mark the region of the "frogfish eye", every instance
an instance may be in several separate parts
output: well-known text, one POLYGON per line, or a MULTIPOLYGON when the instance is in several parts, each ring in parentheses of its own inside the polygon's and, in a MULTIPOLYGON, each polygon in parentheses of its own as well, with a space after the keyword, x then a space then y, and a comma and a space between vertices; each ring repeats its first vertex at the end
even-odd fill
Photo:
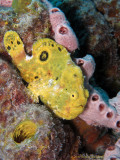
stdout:
POLYGON ((48 52, 46 51, 42 51, 42 54, 41 52, 39 59, 40 57, 40 61, 46 61, 48 58, 48 52))

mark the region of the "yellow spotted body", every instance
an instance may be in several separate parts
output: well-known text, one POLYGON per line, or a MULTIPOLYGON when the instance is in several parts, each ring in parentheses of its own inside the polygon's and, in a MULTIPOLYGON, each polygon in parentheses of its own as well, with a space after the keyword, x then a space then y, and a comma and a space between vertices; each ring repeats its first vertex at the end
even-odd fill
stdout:
POLYGON ((33 96, 33 98, 37 103, 39 99, 40 96, 41 101, 54 111, 55 114, 60 117, 64 119, 72 119, 78 116, 84 109, 84 107, 87 101, 88 96, 88 92, 84 87, 84 80, 81 69, 77 66, 75 65, 66 49, 52 40, 47 38, 36 41, 33 45, 32 51, 32 55, 31 57, 27 56, 24 50, 24 45, 18 34, 14 31, 7 31, 4 37, 4 44, 6 49, 11 56, 13 61, 13 62, 19 70, 22 77, 27 83, 28 81, 28 88, 30 92, 33 96))

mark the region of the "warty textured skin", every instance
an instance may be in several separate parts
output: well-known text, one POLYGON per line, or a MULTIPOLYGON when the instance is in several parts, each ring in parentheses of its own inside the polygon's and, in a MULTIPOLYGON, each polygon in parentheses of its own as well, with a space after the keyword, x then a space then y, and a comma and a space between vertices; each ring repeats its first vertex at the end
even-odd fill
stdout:
POLYGON ((38 102, 40 96, 41 101, 45 104, 59 117, 70 120, 78 116, 83 111, 89 95, 88 91, 84 88, 84 78, 81 70, 72 60, 69 53, 63 46, 58 44, 52 40, 50 39, 40 39, 33 44, 32 52, 32 56, 27 56, 24 49, 24 45, 18 34, 14 31, 7 31, 4 37, 4 44, 7 51, 11 57, 13 62, 20 72, 20 74, 24 80, 28 83, 28 89, 33 97, 34 101, 38 102))

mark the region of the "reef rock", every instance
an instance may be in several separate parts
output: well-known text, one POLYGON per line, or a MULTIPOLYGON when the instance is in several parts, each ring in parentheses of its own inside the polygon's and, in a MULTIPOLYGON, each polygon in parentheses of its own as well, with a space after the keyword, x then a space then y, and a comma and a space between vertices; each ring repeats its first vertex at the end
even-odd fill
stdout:
POLYGON ((97 154, 102 156, 104 153, 107 147, 114 144, 116 139, 111 135, 107 129, 103 127, 103 128, 93 126, 89 125, 84 121, 80 118, 78 117, 71 121, 75 125, 77 132, 77 133, 81 138, 81 143, 80 141, 81 145, 78 147, 80 147, 79 152, 80 153, 96 154, 95 155, 97 154))
MULTIPOLYGON (((1 54, 7 55, 5 48, 4 49, 3 39, 5 32, 9 30, 13 30, 17 32, 21 37, 25 46, 27 54, 31 55, 32 46, 35 41, 41 38, 50 37, 51 37, 51 29, 50 31, 51 25, 49 19, 49 15, 48 10, 42 2, 34 1, 28 6, 30 7, 26 7, 26 10, 21 10, 20 4, 19 3, 19 8, 17 8, 18 4, 15 9, 13 6, 14 10, 12 8, 8 8, 6 11, 4 8, 0 10, 0 50, 0 54, 1 54)), ((21 5, 23 5, 22 3, 21 5)))

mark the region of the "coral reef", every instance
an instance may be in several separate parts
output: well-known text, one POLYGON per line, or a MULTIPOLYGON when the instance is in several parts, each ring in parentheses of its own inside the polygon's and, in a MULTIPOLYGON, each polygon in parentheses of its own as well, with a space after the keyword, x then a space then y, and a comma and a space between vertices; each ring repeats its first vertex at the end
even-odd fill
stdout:
POLYGON ((50 20, 52 27, 52 29, 54 33, 54 38, 56 42, 62 45, 66 48, 67 48, 68 51, 72 52, 76 50, 78 47, 79 49, 77 37, 76 36, 72 29, 69 25, 68 21, 66 20, 65 16, 61 10, 57 8, 53 8, 49 11, 50 13, 50 20))
MULTIPOLYGON (((28 97, 25 86, 22 82, 22 79, 18 76, 14 70, 10 69, 9 65, 5 61, 0 60, 1 64, 0 81, 0 115, 0 138, 1 136, 0 145, 0 158, 5 160, 8 159, 17 159, 21 160, 28 159, 43 159, 70 159, 71 153, 74 148, 75 137, 73 132, 69 125, 61 123, 59 120, 49 113, 45 106, 41 106, 36 104, 32 105, 32 99, 28 97)), ((34 2, 30 6, 30 12, 22 14, 18 8, 17 14, 10 9, 0 11, 0 23, 1 27, 0 34, 0 56, 5 59, 10 61, 10 58, 5 49, 3 43, 3 37, 6 31, 11 30, 11 29, 17 31, 21 35, 24 46, 28 55, 31 55, 32 46, 34 42, 38 39, 47 37, 51 37, 51 32, 50 30, 51 26, 49 21, 49 17, 47 9, 42 3, 34 2)))
MULTIPOLYGON (((55 159, 60 160, 64 159, 68 160, 72 159, 76 160, 81 159, 103 159, 103 155, 105 151, 104 160, 120 159, 119 149, 120 127, 120 83, 119 70, 120 66, 119 53, 119 42, 120 44, 119 27, 119 2, 115 0, 105 1, 107 0, 76 0, 59 0, 61 1, 51 0, 55 6, 54 8, 47 0, 35 1, 23 1, 13 0, 12 8, 11 5, 11 1, 0 1, 0 6, 10 7, 7 10, 3 8, 0 12, 0 55, 5 59, 10 61, 12 55, 12 60, 18 68, 25 81, 23 85, 22 80, 10 66, 5 62, 0 59, 0 144, 0 159, 18 159, 22 160, 27 159, 55 159), (63 69, 57 70, 57 66, 54 66, 54 61, 62 63, 65 55, 69 54, 62 46, 66 47, 66 49, 72 53, 72 57, 80 68, 79 70, 84 78, 84 87, 88 89, 90 94, 84 111, 76 118, 77 113, 72 121, 61 121, 48 111, 48 110, 44 105, 33 104, 32 98, 36 99, 34 96, 30 98, 25 87, 27 84, 29 89, 36 94, 41 92, 48 98, 50 93, 50 99, 55 96, 51 90, 47 91, 46 87, 43 88, 37 83, 38 73, 34 71, 37 68, 42 69, 37 66, 33 67, 32 58, 35 56, 37 47, 41 47, 42 40, 44 41, 43 50, 47 46, 48 50, 42 55, 38 57, 47 62, 48 57, 47 53, 58 52, 58 49, 62 54, 62 58, 53 59, 53 66, 51 69, 54 74, 44 72, 43 70, 40 71, 42 76, 45 75, 47 78, 40 79, 47 88, 52 82, 55 90, 56 89, 56 85, 59 80, 63 85, 60 89, 70 81, 66 88, 70 90, 69 94, 73 93, 70 89, 78 87, 71 75, 75 75, 75 71, 67 69, 56 81, 47 82, 48 77, 53 76, 55 80, 63 70, 63 69), (11 36, 13 38, 9 43, 4 37, 4 44, 3 39, 5 33, 11 36), (74 135, 68 123, 72 123, 76 137, 74 135), (30 68, 29 77, 26 76, 26 69, 30 68), (32 82, 34 78, 34 84, 30 86, 25 82, 32 82), (61 44, 59 45, 47 38, 55 39, 55 41, 61 44), (98 85, 107 91, 108 95, 101 88, 95 87, 98 85), (27 62, 32 62, 30 67, 26 66, 27 62), (55 44, 51 52, 50 49, 51 44, 55 44), (90 53, 95 58, 95 62, 91 55, 85 54, 90 53), (59 8, 55 7, 59 7, 66 13, 64 14, 59 8), (71 28, 68 20, 70 20, 72 28, 71 28), (76 30, 76 36, 72 29, 76 30), (74 58, 80 56, 84 58, 74 58), (15 39, 16 46, 13 44, 15 39), (21 67, 17 65, 21 63, 21 67), (81 50, 78 50, 80 45, 81 50), (114 98, 109 99, 109 96, 114 98), (17 46, 17 52, 15 50, 17 46), (36 91, 40 88, 40 91, 36 91), (88 155, 92 153, 93 155, 88 155)), ((58 103, 62 105, 63 99, 62 94, 57 94, 60 100, 58 103)), ((74 92, 74 96, 71 97, 70 103, 75 104, 74 98, 78 95, 74 92)), ((41 100, 48 105, 44 97, 41 96, 41 100)), ((67 108, 66 116, 69 111, 69 108, 67 108)), ((56 55, 51 58, 58 56, 56 55)), ((64 64, 62 67, 65 68, 64 64)), ((63 91, 59 93, 64 93, 63 91)))
POLYGON ((115 110, 115 105, 111 105, 112 103, 112 101, 110 105, 109 100, 109 99, 107 95, 102 89, 98 88, 94 88, 91 86, 90 86, 88 82, 87 82, 94 72, 95 68, 95 63, 91 56, 88 55, 83 58, 76 58, 75 60, 78 65, 83 69, 83 71, 86 75, 86 84, 88 89, 89 87, 90 95, 86 105, 86 109, 79 115, 80 118, 84 120, 90 125, 92 124, 93 125, 104 126, 106 127, 115 129, 120 130, 120 116, 118 110, 117 112, 117 107, 115 110))
POLYGON ((76 0, 60 0, 59 2, 55 0, 50 0, 53 4, 55 6, 60 8, 65 14, 67 18, 71 23, 71 25, 74 30, 75 31, 79 41, 80 49, 82 49, 78 52, 76 54, 77 57, 84 56, 89 53, 90 54, 95 58, 96 66, 96 71, 94 75, 96 80, 96 83, 102 88, 107 91, 107 92, 110 96, 111 97, 115 96, 120 89, 120 72, 119 67, 120 69, 120 64, 119 51, 120 53, 119 44, 119 37, 120 39, 119 32, 120 29, 119 24, 119 14, 120 8, 119 1, 117 0, 112 0, 108 1, 104 0, 76 0))
MULTIPOLYGON (((3 40, 4 34, 9 30, 13 30, 17 32, 20 36, 24 44, 26 51, 28 55, 31 55, 32 47, 33 43, 37 40, 41 38, 52 38, 51 27, 51 25, 49 19, 49 14, 48 10, 42 2, 34 1, 29 5, 27 12, 22 13, 17 12, 16 14, 15 10, 16 11, 17 8, 14 9, 14 11, 10 8, 7 9, 9 10, 5 10, 1 9, 0 12, 0 51, 1 55, 8 57, 8 55, 4 47, 3 40)), ((10 60, 10 57, 9 58, 10 60)))
POLYGON ((49 9, 49 12, 50 22, 52 26, 52 30, 54 34, 54 38, 56 42, 62 45, 66 48, 67 48, 68 51, 72 52, 76 50, 78 48, 79 48, 78 40, 74 32, 70 26, 70 25, 65 16, 63 12, 58 8, 53 7, 47 0, 43 0, 47 5, 49 9))
MULTIPOLYGON (((44 106, 30 105, 24 105, 16 111, 10 110, 9 113, 7 109, 8 114, 12 114, 12 116, 8 115, 6 124, 7 123, 4 131, 4 127, 1 127, 1 137, 0 135, 1 143, 1 153, 2 151, 1 157, 8 160, 11 159, 18 159, 22 160, 31 158, 32 160, 36 159, 45 159, 43 158, 50 159, 56 159, 61 157, 58 157, 63 148, 64 143, 66 136, 62 125, 59 121, 55 120, 55 123, 50 114, 46 109, 44 106), (6 136, 3 136, 3 132, 4 134, 6 136)), ((61 153, 64 154, 60 156, 68 156, 67 154, 61 153)), ((69 153, 70 146, 69 148, 65 150, 68 151, 68 155, 69 153)), ((69 138, 73 138, 72 136, 69 138)))
POLYGON ((99 90, 93 90, 93 92, 91 92, 89 99, 86 106, 86 110, 80 115, 79 114, 80 118, 81 118, 85 120, 88 124, 93 124, 98 125, 105 126, 109 128, 118 129, 119 131, 120 127, 120 124, 119 126, 120 120, 120 115, 118 115, 118 113, 114 107, 115 106, 111 106, 108 102, 109 100, 105 94, 103 90, 97 89, 99 90))
POLYGON ((73 124, 75 125, 80 136, 83 140, 82 141, 84 149, 83 153, 84 152, 96 154, 103 155, 105 151, 104 159, 106 160, 110 160, 113 158, 118 158, 119 160, 119 156, 118 147, 112 147, 114 148, 112 151, 111 147, 112 148, 111 146, 116 146, 115 142, 118 138, 119 140, 120 132, 120 92, 118 92, 117 96, 111 99, 110 100, 108 96, 105 92, 105 91, 100 88, 96 88, 92 86, 89 84, 89 80, 92 76, 94 72, 95 68, 95 63, 93 58, 89 55, 88 55, 82 58, 76 58, 74 59, 76 63, 80 66, 83 72, 86 76, 85 80, 86 84, 86 88, 90 89, 89 90, 90 96, 87 102, 85 110, 75 119, 73 120, 73 124), (110 130, 108 130, 106 132, 105 128, 96 128, 95 126, 105 127, 114 129, 112 130, 112 134, 110 130))
MULTIPOLYGON (((102 0, 104 1, 95 0, 91 1, 89 0, 85 1, 81 0, 75 1, 74 0, 68 1, 69 0, 61 1, 50 0, 54 5, 62 9, 66 15, 66 16, 71 23, 72 28, 74 29, 79 39, 81 50, 74 56, 85 56, 87 52, 94 56, 96 64, 96 70, 94 76, 97 83, 101 87, 106 90, 111 97, 115 96, 119 92, 120 88, 119 75, 120 75, 119 70, 120 66, 119 55, 119 2, 114 0, 108 1, 102 0)), ((103 90, 94 88, 90 85, 89 85, 88 81, 91 77, 94 71, 95 65, 88 65, 87 61, 84 57, 83 59, 79 58, 80 59, 76 59, 86 76, 87 74, 86 81, 86 88, 89 88, 90 94, 90 98, 86 106, 86 110, 78 116, 84 119, 88 123, 94 125, 106 126, 110 128, 114 128, 119 134, 119 94, 114 98, 110 100, 106 93, 103 90), (86 72, 85 67, 91 72, 86 72)))
POLYGON ((20 159, 18 160, 32 159, 30 160, 45 159, 62 159, 62 157, 70 159, 70 149, 71 151, 75 140, 74 134, 69 125, 65 124, 64 125, 47 110, 45 106, 40 105, 36 104, 31 104, 32 102, 31 98, 26 94, 25 87, 22 82, 21 79, 13 69, 4 61, 0 59, 0 158, 4 160, 14 159, 15 160, 20 159), (71 143, 71 148, 70 146, 71 143))

